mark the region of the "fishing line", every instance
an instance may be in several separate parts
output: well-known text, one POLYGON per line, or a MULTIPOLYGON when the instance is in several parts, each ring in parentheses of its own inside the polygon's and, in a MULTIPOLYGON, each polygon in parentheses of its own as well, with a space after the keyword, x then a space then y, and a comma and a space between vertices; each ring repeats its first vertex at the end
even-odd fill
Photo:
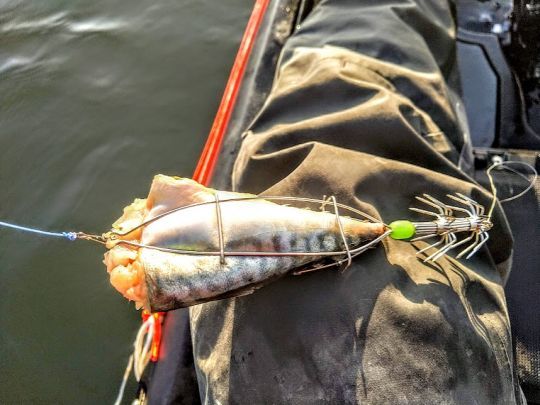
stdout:
POLYGON ((504 161, 500 162, 495 162, 487 169, 486 174, 488 178, 493 198, 490 208, 487 215, 488 218, 491 218, 493 212, 498 199, 502 204, 519 198, 526 194, 534 185, 538 177, 538 173, 534 167, 530 164, 525 162, 519 161, 504 161), (521 192, 513 196, 500 200, 499 200, 497 196, 497 189, 493 175, 492 176, 491 171, 496 168, 507 170, 516 174, 523 178, 529 182, 528 186, 521 192), (509 164, 513 164, 520 165, 524 166, 531 170, 533 176, 530 181, 525 175, 521 173, 509 166, 509 164))
POLYGON ((133 370, 137 381, 139 382, 145 369, 151 358, 150 350, 154 333, 154 327, 155 318, 151 315, 141 326, 138 332, 134 343, 133 360, 133 370))
POLYGON ((129 376, 132 369, 137 382, 139 382, 146 367, 150 360, 151 355, 150 352, 152 341, 154 334, 154 324, 156 321, 154 316, 150 316, 140 327, 133 345, 134 349, 128 360, 128 363, 124 372, 123 376, 117 397, 113 405, 120 405, 122 401, 129 376))
POLYGON ((78 233, 74 232, 56 232, 46 231, 35 228, 27 227, 14 224, 2 221, 0 221, 0 227, 10 228, 26 232, 39 234, 44 236, 57 237, 62 237, 72 241, 76 240, 78 237, 78 233))
POLYGON ((75 232, 71 231, 59 232, 46 231, 41 229, 31 227, 23 226, 4 221, 0 221, 0 228, 9 228, 25 232, 37 234, 42 236, 53 237, 59 237, 67 239, 70 241, 81 240, 86 240, 91 241, 102 244, 106 244, 106 239, 101 235, 88 234, 84 232, 75 232))
POLYGON ((133 353, 129 358, 128 363, 124 372, 124 373, 117 397, 114 403, 114 405, 121 405, 128 379, 133 365, 133 353))

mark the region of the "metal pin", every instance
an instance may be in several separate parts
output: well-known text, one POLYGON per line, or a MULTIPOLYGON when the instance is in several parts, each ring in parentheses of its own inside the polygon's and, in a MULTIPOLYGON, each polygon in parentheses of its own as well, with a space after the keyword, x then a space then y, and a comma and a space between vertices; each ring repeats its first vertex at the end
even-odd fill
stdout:
POLYGON ((220 262, 222 265, 225 264, 224 241, 223 228, 221 210, 220 201, 217 191, 215 194, 214 192, 215 200, 216 213, 218 232, 219 244, 220 258, 220 262))

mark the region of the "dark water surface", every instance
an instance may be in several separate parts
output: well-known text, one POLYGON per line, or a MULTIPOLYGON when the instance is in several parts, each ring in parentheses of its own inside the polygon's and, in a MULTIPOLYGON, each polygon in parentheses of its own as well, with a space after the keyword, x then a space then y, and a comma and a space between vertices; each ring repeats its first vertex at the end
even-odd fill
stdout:
MULTIPOLYGON (((121 209, 136 196, 144 197, 154 173, 191 175, 210 126, 253 2, 246 0, 162 0, 134 1, 64 0, 18 1, 0 0, 0 219, 53 230, 79 230, 101 233, 121 214, 121 209)), ((98 245, 45 238, 0 229, 0 403, 90 403, 113 403, 141 315, 109 286, 108 277, 101 262, 104 250, 98 245)))

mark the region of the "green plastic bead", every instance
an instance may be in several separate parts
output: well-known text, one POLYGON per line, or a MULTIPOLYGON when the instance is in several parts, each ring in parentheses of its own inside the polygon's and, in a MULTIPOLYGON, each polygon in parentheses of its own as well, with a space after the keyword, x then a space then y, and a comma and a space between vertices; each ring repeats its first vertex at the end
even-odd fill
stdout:
POLYGON ((390 237, 397 240, 408 239, 415 235, 416 229, 413 223, 407 220, 398 220, 389 224, 389 228, 393 231, 391 232, 390 237))

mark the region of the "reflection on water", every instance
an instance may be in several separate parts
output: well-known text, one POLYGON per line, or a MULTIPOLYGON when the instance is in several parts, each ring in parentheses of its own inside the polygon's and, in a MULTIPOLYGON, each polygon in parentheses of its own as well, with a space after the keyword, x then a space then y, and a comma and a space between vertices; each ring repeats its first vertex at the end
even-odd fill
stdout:
MULTIPOLYGON (((155 172, 190 176, 209 128, 252 3, 246 0, 212 1, 188 0, 118 1, 74 0, 0 1, 0 219, 53 230, 81 230, 98 233, 104 231, 135 196, 144 196, 155 172)), ((110 287, 101 261, 103 251, 98 245, 37 237, 0 229, 0 403, 112 403, 114 398, 139 320, 139 314, 110 287)))

